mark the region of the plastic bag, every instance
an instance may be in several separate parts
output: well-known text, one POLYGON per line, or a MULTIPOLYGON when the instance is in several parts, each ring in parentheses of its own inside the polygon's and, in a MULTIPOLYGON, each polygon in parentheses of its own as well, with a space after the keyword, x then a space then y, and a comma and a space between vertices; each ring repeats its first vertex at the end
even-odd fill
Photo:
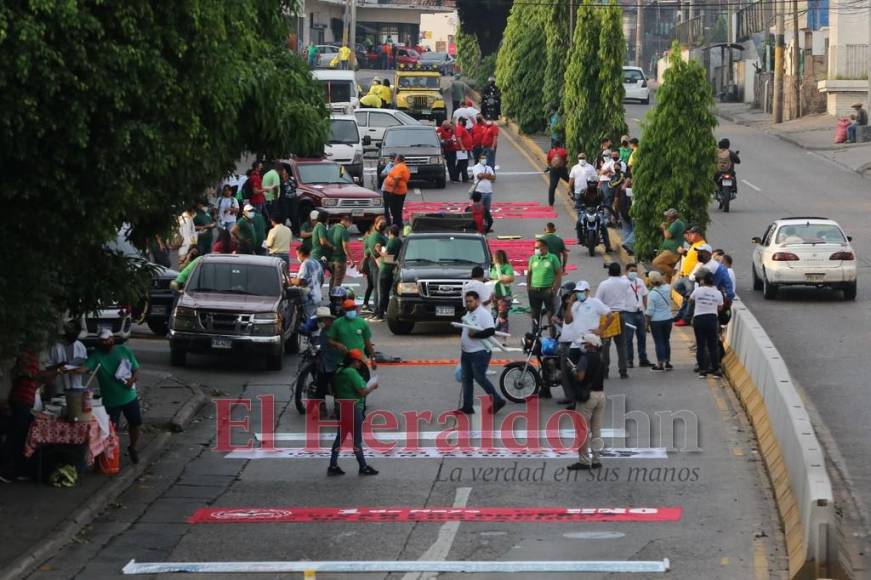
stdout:
POLYGON ((840 118, 837 122, 834 138, 834 142, 835 144, 847 142, 848 132, 847 128, 851 123, 850 119, 846 118, 840 118))
POLYGON ((461 383, 462 381, 462 366, 459 362, 455 368, 454 375, 454 377, 457 383, 461 383))
POLYGON ((101 473, 108 476, 112 476, 117 475, 120 471, 120 445, 115 445, 108 448, 98 456, 97 461, 98 468, 101 473))

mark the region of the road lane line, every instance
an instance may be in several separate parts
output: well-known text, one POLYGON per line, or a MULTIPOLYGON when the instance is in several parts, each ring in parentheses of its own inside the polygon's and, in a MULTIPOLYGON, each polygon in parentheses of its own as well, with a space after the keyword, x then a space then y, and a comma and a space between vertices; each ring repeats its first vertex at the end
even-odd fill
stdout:
MULTIPOLYGON (((451 521, 443 524, 440 529, 436 540, 433 545, 418 559, 422 561, 441 561, 446 560, 459 529, 460 521, 451 521)), ((456 489, 453 505, 454 508, 466 508, 472 487, 461 487, 456 489)), ((436 577, 434 573, 408 573, 404 575, 402 580, 430 580, 436 577)))
POLYGON ((758 192, 763 191, 758 187, 745 179, 740 180, 745 184, 753 189, 758 192))

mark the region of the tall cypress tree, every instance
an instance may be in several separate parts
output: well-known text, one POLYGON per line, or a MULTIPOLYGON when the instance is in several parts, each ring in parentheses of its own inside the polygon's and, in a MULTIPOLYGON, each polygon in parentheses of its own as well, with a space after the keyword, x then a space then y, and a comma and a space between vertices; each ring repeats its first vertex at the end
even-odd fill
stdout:
POLYGON ((569 42, 569 5, 563 0, 548 0, 549 5, 545 6, 546 13, 545 17, 546 53, 546 64, 543 94, 545 106, 549 109, 559 109, 561 105, 566 64, 568 60, 569 42))
POLYGON ((481 52, 479 42, 476 35, 467 33, 461 28, 457 35, 457 63, 461 71, 466 77, 467 82, 478 78, 478 71, 481 60, 481 52))
POLYGON ((611 0, 609 7, 600 9, 602 14, 599 35, 599 67, 600 125, 599 139, 608 137, 617 142, 628 130, 625 120, 623 105, 624 90, 623 85, 623 68, 626 52, 626 47, 623 29, 623 8, 617 4, 617 0, 611 0))
POLYGON ((685 62, 681 59, 679 45, 675 42, 672 47, 668 69, 665 73, 664 81, 657 93, 657 106, 648 113, 633 172, 633 189, 635 196, 631 211, 635 224, 636 239, 635 250, 640 257, 651 257, 661 239, 660 225, 663 221, 663 212, 672 207, 678 209, 686 223, 705 227, 709 222, 708 208, 715 170, 716 146, 714 132, 717 122, 711 111, 713 104, 712 92, 703 67, 695 61, 685 62))
POLYGON ((542 100, 542 90, 545 68, 541 60, 541 47, 545 46, 544 17, 545 12, 541 6, 524 2, 514 4, 508 22, 503 43, 497 58, 496 77, 498 86, 502 89, 503 111, 506 115, 516 121, 523 132, 532 133, 544 128, 546 119, 545 105, 542 100))
POLYGON ((599 133, 600 106, 599 85, 599 33, 601 16, 590 0, 584 0, 577 12, 576 25, 565 73, 562 102, 565 122, 566 145, 571 157, 584 150, 591 159, 595 156, 598 143, 596 138, 599 133))

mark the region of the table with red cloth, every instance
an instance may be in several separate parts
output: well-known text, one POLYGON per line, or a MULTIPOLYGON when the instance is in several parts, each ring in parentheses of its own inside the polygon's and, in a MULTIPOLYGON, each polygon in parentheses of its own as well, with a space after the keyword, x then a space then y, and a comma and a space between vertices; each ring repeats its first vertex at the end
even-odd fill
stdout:
POLYGON ((120 444, 113 425, 109 424, 110 436, 103 436, 98 421, 92 416, 89 421, 77 422, 71 422, 61 418, 42 414, 37 414, 30 427, 24 450, 25 457, 31 457, 41 445, 84 445, 86 449, 85 458, 88 465, 93 465, 96 458, 102 453, 116 450, 120 444))

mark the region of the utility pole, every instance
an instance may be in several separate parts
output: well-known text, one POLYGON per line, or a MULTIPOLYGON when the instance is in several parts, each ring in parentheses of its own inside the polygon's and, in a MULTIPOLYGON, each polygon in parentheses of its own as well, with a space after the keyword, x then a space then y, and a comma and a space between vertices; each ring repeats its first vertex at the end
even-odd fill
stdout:
POLYGON ((350 0, 350 13, 349 36, 350 41, 349 46, 351 50, 351 62, 356 64, 356 35, 357 13, 357 4, 356 0, 350 0))
POLYGON ((792 19, 793 35, 792 58, 793 64, 792 68, 793 80, 793 91, 795 107, 795 118, 801 117, 801 85, 802 81, 801 76, 798 22, 799 24, 798 13, 798 0, 792 0, 792 19))
POLYGON ((865 107, 866 111, 871 110, 871 13, 869 13, 868 16, 869 29, 868 34, 869 32, 868 42, 869 46, 868 71, 868 84, 869 82, 867 99, 865 107))
POLYGON ((569 0, 569 46, 571 47, 574 38, 574 34, 576 15, 575 0, 569 0))
POLYGON ((343 20, 342 41, 343 45, 347 45, 349 39, 348 34, 348 26, 350 19, 350 12, 351 0, 346 0, 344 9, 343 20))
POLYGON ((774 85, 774 94, 773 109, 774 123, 783 123, 784 88, 783 84, 784 76, 784 50, 785 6, 782 0, 775 0, 774 3, 776 24, 775 39, 774 85))
POLYGON ((644 28, 644 7, 641 0, 638 0, 637 5, 636 32, 635 66, 643 68, 643 60, 642 56, 643 52, 644 28))

